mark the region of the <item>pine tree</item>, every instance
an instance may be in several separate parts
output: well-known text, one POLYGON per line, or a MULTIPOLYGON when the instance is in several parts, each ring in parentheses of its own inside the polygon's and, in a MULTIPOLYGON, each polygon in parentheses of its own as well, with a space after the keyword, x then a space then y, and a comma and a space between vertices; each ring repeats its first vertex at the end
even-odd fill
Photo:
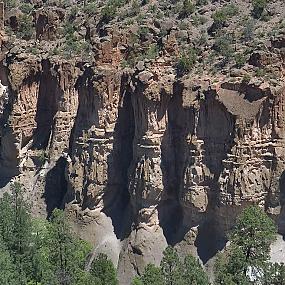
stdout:
POLYGON ((48 228, 48 236, 45 238, 48 242, 47 246, 49 251, 49 261, 52 266, 59 284, 63 285, 68 284, 77 284, 77 279, 80 279, 85 274, 84 269, 86 259, 91 249, 90 245, 83 241, 73 236, 71 231, 70 226, 67 222, 63 211, 56 209, 52 215, 51 222, 48 228))
POLYGON ((143 275, 141 276, 141 280, 143 285, 165 285, 163 278, 163 276, 160 268, 152 264, 148 264, 145 269, 143 275))
POLYGON ((90 271, 92 275, 100 280, 102 285, 118 285, 117 275, 116 274, 116 270, 111 260, 109 259, 108 259, 107 255, 100 253, 97 257, 93 262, 92 264, 91 271, 90 271))
POLYGON ((272 220, 257 206, 250 206, 244 210, 238 218, 233 232, 230 236, 231 245, 224 254, 219 257, 216 263, 216 271, 215 284, 240 284, 245 285, 250 284, 253 282, 261 282, 265 274, 269 264, 268 259, 269 259, 270 245, 274 240, 276 232, 276 228, 272 220))
POLYGON ((182 276, 182 283, 179 283, 185 285, 189 284, 202 285, 208 285, 210 284, 207 276, 198 260, 194 257, 190 255, 189 255, 185 257, 183 265, 182 276))
POLYGON ((32 224, 34 225, 32 229, 33 233, 31 254, 30 255, 32 265, 32 269, 29 273, 30 279, 32 283, 30 284, 53 285, 58 284, 57 281, 56 276, 54 272, 54 267, 50 257, 52 249, 49 246, 49 222, 45 220, 39 219, 34 219, 32 224))
POLYGON ((244 210, 237 220, 235 228, 230 238, 233 244, 241 250, 244 255, 247 264, 253 266, 259 266, 263 263, 269 258, 270 246, 274 239, 277 231, 273 221, 257 206, 250 206, 244 210))
POLYGON ((32 226, 30 213, 29 212, 29 208, 23 197, 20 183, 15 182, 15 183, 11 185, 11 195, 5 193, 0 201, 0 210, 1 214, 0 221, 0 233, 2 237, 4 243, 9 251, 14 263, 17 264, 17 269, 20 277, 19 284, 26 284, 27 280, 26 271, 28 271, 31 265, 29 256, 31 247, 31 233, 32 235, 31 226, 32 226))
POLYGON ((9 252, 4 244, 2 237, 0 235, 0 284, 3 285, 12 285, 19 284, 20 280, 19 276, 17 273, 17 267, 14 263, 12 258, 9 252))
POLYGON ((164 277, 165 285, 177 285, 182 284, 181 275, 181 263, 179 259, 178 255, 176 251, 173 247, 169 246, 164 250, 163 255, 163 257, 160 265, 163 276, 164 277))

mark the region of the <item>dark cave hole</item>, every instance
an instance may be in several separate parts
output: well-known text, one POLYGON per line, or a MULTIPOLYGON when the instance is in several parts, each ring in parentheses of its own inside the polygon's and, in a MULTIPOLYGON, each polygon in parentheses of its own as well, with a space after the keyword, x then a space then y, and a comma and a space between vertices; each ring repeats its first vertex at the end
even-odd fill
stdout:
POLYGON ((178 236, 180 229, 182 225, 183 218, 183 214, 181 206, 177 200, 170 199, 165 201, 164 201, 159 205, 158 209, 160 226, 162 227, 164 235, 169 245, 174 246, 178 241, 178 236))
POLYGON ((212 221, 208 221, 198 227, 198 235, 195 242, 195 245, 197 248, 198 255, 204 264, 217 254, 220 251, 225 247, 227 240, 225 239, 219 238, 213 223, 210 222, 212 221))
POLYGON ((53 210, 57 208, 63 209, 64 208, 62 204, 62 202, 67 191, 67 182, 65 178, 65 171, 66 165, 67 163, 65 158, 61 157, 56 163, 54 167, 48 172, 46 178, 45 189, 43 197, 45 201, 47 213, 48 218, 51 215, 53 210))

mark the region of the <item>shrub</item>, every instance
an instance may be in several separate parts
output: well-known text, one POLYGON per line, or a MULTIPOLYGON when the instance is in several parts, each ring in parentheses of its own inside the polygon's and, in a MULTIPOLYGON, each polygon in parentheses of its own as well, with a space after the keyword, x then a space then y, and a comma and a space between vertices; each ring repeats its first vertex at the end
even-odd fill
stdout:
POLYGON ((192 14, 195 10, 195 6, 192 2, 191 0, 184 0, 183 3, 183 5, 180 12, 180 17, 183 18, 187 17, 192 14))
POLYGON ((23 3, 22 5, 21 3, 20 10, 25 14, 29 14, 31 13, 33 9, 33 5, 32 5, 28 3, 23 3))
POLYGON ((197 26, 202 25, 207 22, 207 18, 202 16, 194 15, 192 17, 192 22, 194 26, 199 27, 197 26))
POLYGON ((45 151, 42 150, 39 154, 38 157, 38 159, 41 165, 43 165, 47 159, 47 155, 46 155, 45 151))
POLYGON ((71 10, 70 9, 69 18, 70 20, 75 18, 78 12, 78 7, 77 6, 73 6, 71 10))
POLYGON ((89 15, 95 14, 97 10, 97 6, 95 2, 93 2, 86 4, 83 8, 83 12, 89 15))
POLYGON ((148 59, 154 59, 158 56, 159 50, 157 45, 156 44, 152 44, 148 49, 145 54, 145 57, 148 59))
POLYGON ((234 16, 238 13, 238 7, 233 4, 228 4, 215 12, 212 16, 213 20, 214 20, 214 24, 216 28, 220 28, 223 27, 228 19, 234 16))
POLYGON ((266 70, 261 68, 258 68, 256 72, 256 76, 259 77, 264 77, 266 74, 266 70))
POLYGON ((144 40, 146 36, 149 32, 149 28, 145 26, 140 26, 138 32, 137 31, 138 37, 142 40, 144 40))
POLYGON ((183 74, 190 71, 193 67, 195 64, 197 60, 197 54, 195 49, 194 48, 190 48, 187 52, 183 52, 181 56, 178 61, 177 65, 177 69, 178 73, 183 74))
POLYGON ((218 10, 212 15, 213 21, 214 19, 214 24, 217 28, 221 28, 225 23, 227 19, 227 15, 225 14, 224 10, 220 9, 222 10, 218 10))
POLYGON ((252 9, 252 14, 255 18, 259 18, 263 15, 264 11, 267 6, 268 2, 268 0, 252 0, 253 10, 252 9))
POLYGON ((4 0, 4 4, 5 8, 10 9, 14 8, 16 7, 18 3, 17 4, 17 0, 4 0))
POLYGON ((207 5, 208 4, 208 0, 196 0, 196 5, 199 6, 207 5))
POLYGON ((236 55, 235 53, 234 60, 235 58, 235 63, 238 68, 240 68, 245 65, 246 61, 246 60, 245 56, 241 53, 237 53, 236 55))
POLYGON ((243 40, 247 42, 248 41, 252 40, 252 39, 254 35, 255 21, 251 19, 247 19, 249 20, 246 20, 244 24, 244 28, 242 34, 243 40))
POLYGON ((140 10, 140 5, 138 1, 136 0, 134 0, 132 3, 131 8, 132 14, 135 15, 139 14, 140 10))
POLYGON ((248 84, 250 81, 251 80, 251 76, 249 74, 245 74, 243 77, 242 82, 248 84))
POLYGON ((68 40, 73 39, 74 39, 74 36, 75 28, 70 22, 66 22, 68 23, 65 23, 63 30, 64 37, 68 40))
POLYGON ((232 38, 230 35, 225 35, 216 39, 214 47, 217 52, 223 56, 226 61, 230 61, 228 60, 233 57, 234 50, 232 46, 233 39, 232 38))
POLYGON ((154 5, 150 5, 148 9, 148 13, 149 12, 153 14, 156 13, 158 9, 157 5, 153 4, 154 5))
POLYGON ((206 32, 202 31, 199 36, 195 39, 195 44, 199 46, 200 47, 206 44, 208 40, 208 36, 206 32))
POLYGON ((19 25, 17 33, 19 37, 24 38, 22 39, 28 40, 32 38, 33 32, 33 26, 32 17, 28 15, 24 14, 20 16, 19 21, 19 25))
POLYGON ((108 22, 112 20, 115 16, 117 11, 117 7, 113 5, 107 4, 101 11, 102 16, 102 20, 105 22, 108 22))

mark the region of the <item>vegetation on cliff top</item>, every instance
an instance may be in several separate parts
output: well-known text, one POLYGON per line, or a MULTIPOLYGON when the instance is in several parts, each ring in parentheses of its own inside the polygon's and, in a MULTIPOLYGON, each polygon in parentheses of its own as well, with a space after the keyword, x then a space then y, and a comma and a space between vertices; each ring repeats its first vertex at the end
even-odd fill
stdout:
POLYGON ((21 42, 13 46, 13 53, 24 44, 24 40, 33 46, 26 50, 37 56, 61 57, 67 60, 75 60, 87 62, 97 62, 100 56, 101 43, 113 40, 110 32, 113 28, 116 32, 116 36, 126 37, 119 47, 121 55, 119 62, 122 68, 135 68, 139 61, 154 62, 160 58, 177 70, 177 76, 186 76, 190 74, 231 74, 231 68, 239 68, 241 76, 250 73, 252 77, 262 78, 274 82, 279 76, 279 71, 268 64, 264 66, 259 62, 253 63, 250 59, 252 52, 273 53, 272 49, 268 50, 268 40, 284 31, 284 1, 255 0, 243 1, 236 0, 228 2, 209 0, 169 0, 159 1, 137 0, 112 0, 104 1, 96 0, 74 1, 69 0, 55 1, 51 0, 42 2, 36 1, 28 3, 22 0, 5 0, 6 11, 10 11, 5 23, 6 29, 10 36, 10 41, 21 42), (44 15, 47 24, 43 27, 38 18, 40 14, 44 15))

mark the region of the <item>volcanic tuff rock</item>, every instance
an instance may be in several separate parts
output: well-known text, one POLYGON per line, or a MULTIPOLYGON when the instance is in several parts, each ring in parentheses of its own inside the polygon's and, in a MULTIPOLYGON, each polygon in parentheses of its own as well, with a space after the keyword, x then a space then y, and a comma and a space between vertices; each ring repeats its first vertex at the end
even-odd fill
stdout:
MULTIPOLYGON (((75 231, 94 245, 94 255, 99 251, 107 252, 118 267, 121 284, 129 284, 130 276, 142 271, 147 262, 159 263, 164 249, 168 244, 175 245, 182 256, 189 251, 199 256, 204 263, 225 245, 227 232, 231 229, 238 213, 246 206, 252 203, 260 205, 276 220, 280 233, 285 234, 285 141, 284 32, 268 39, 266 50, 257 48, 249 56, 248 61, 242 69, 225 64, 223 69, 213 74, 202 58, 210 55, 207 46, 202 46, 197 65, 190 74, 178 75, 174 62, 179 54, 179 39, 189 37, 189 32, 175 26, 176 20, 161 22, 157 19, 148 25, 149 30, 140 34, 143 39, 140 47, 131 36, 139 30, 138 26, 116 29, 113 22, 95 27, 92 18, 85 21, 81 30, 74 32, 79 39, 81 34, 91 43, 92 50, 83 55, 76 54, 66 58, 57 53, 50 54, 50 49, 61 47, 58 30, 66 17, 64 9, 56 7, 50 10, 40 7, 33 15, 38 52, 33 51, 34 42, 17 39, 12 34, 9 45, 3 33, 2 53, 3 59, 0 70, 0 88, 1 138, 0 159, 1 187, 7 190, 11 181, 18 179, 26 190, 26 195, 32 202, 33 215, 50 215, 54 207, 64 207, 73 222, 75 231), (134 60, 132 53, 135 48, 151 45, 156 40, 161 42, 163 49, 153 56, 154 50, 146 52, 147 58, 139 58, 129 66, 125 67, 125 59, 134 60), (274 79, 255 75, 261 66, 278 75, 274 79), (197 69, 204 65, 202 73, 197 69)), ((9 25, 19 17, 17 10, 13 15, 11 11, 5 22, 9 25)), ((203 13, 218 9, 209 4, 203 13)), ((81 14, 74 21, 81 21, 81 14)))

